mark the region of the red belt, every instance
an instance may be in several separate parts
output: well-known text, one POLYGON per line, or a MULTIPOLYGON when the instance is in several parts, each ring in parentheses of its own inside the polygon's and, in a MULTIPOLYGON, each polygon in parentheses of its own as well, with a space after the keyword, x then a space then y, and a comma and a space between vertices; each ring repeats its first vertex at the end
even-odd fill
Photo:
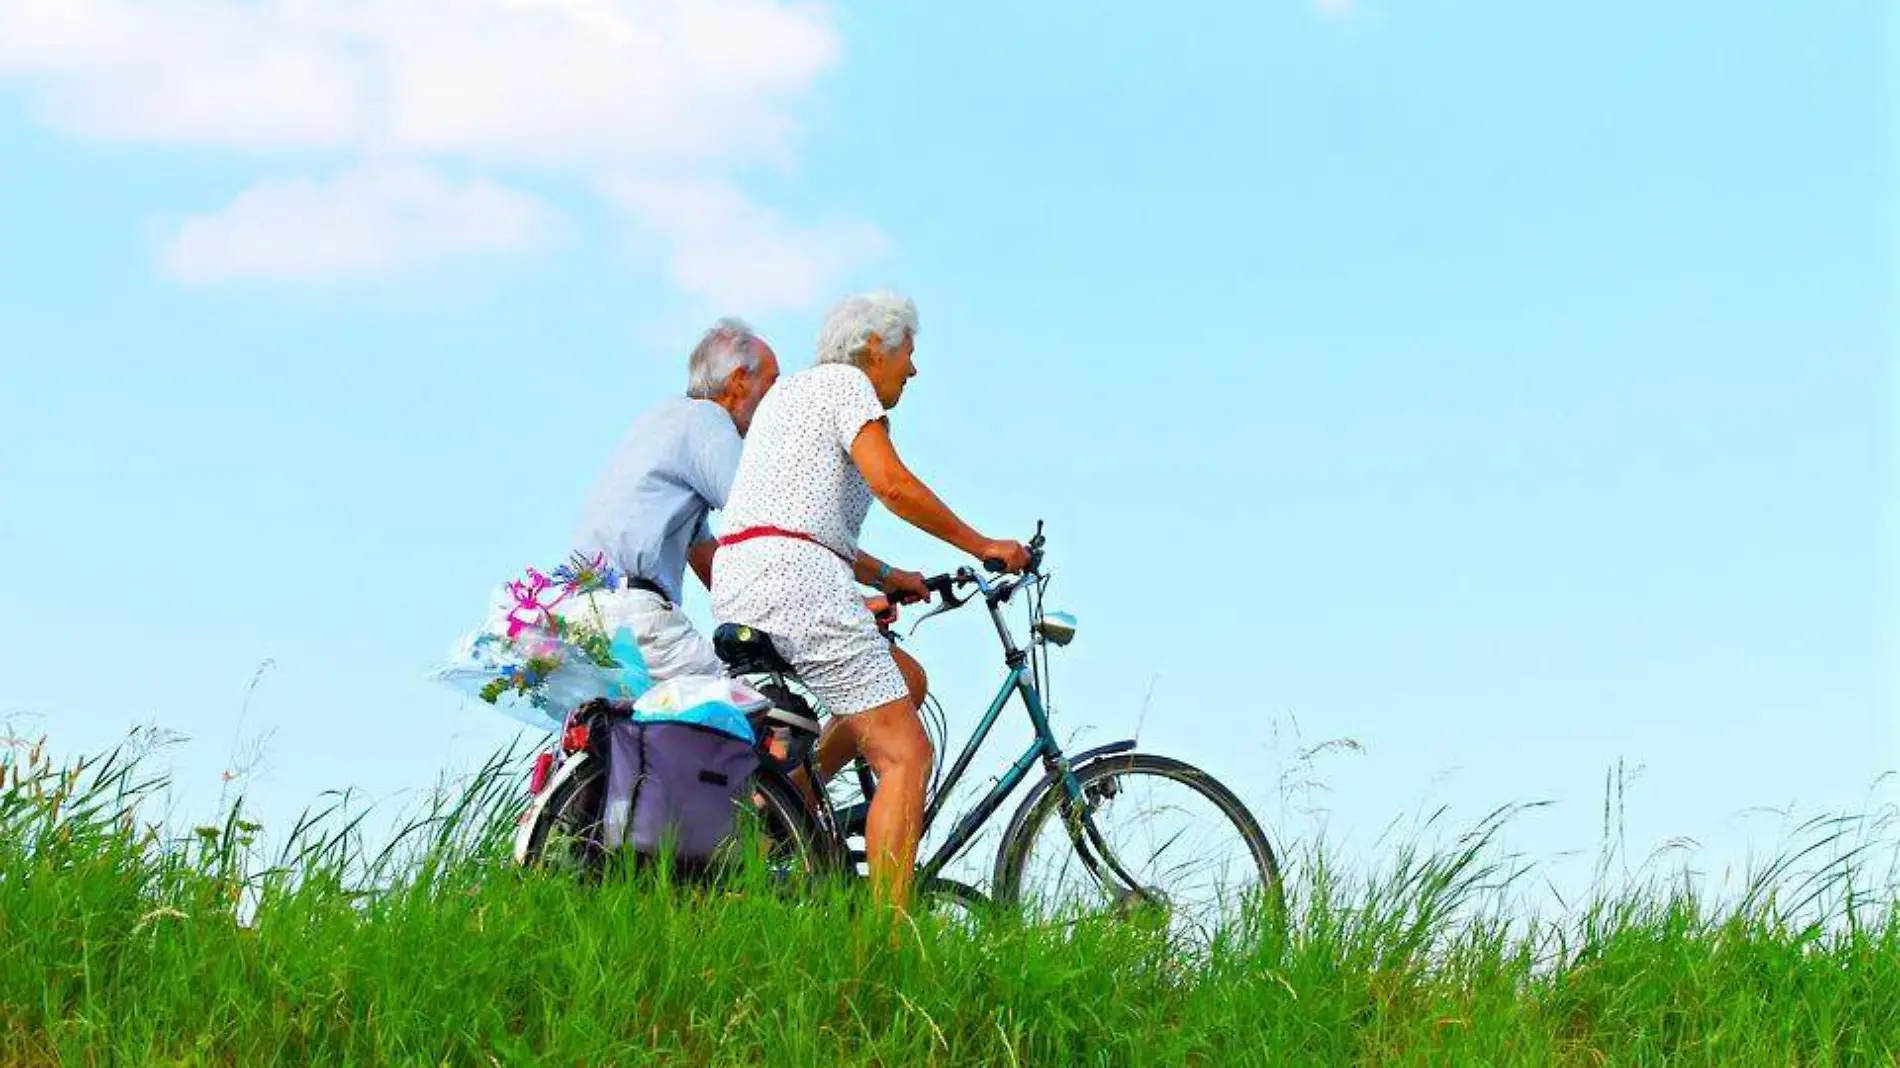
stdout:
POLYGON ((723 547, 763 537, 780 537, 809 542, 826 549, 850 566, 855 568, 855 562, 827 544, 810 534, 767 525, 745 528, 718 538, 717 544, 723 547))

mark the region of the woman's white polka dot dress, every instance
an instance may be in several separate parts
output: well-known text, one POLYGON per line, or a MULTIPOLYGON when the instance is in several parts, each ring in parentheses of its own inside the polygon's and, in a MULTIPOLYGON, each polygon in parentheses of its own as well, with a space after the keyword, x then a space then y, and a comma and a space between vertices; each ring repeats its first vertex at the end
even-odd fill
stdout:
POLYGON ((824 544, 783 537, 760 537, 719 548, 713 564, 712 607, 717 621, 743 623, 770 634, 777 649, 796 668, 801 679, 834 715, 850 715, 906 697, 907 689, 886 642, 880 634, 845 561, 856 557, 858 535, 873 497, 848 452, 860 429, 886 415, 867 376, 852 365, 823 364, 783 378, 765 397, 754 416, 721 523, 725 534, 761 526, 809 534, 824 544))

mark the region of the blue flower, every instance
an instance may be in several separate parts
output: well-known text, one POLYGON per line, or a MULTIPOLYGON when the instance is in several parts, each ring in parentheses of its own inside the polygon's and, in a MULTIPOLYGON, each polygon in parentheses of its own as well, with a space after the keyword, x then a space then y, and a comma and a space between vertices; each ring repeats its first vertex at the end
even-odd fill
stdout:
POLYGON ((604 553, 596 553, 591 559, 579 551, 574 551, 568 561, 553 571, 551 577, 568 588, 569 593, 587 593, 604 588, 609 588, 618 584, 618 571, 606 561, 604 553))

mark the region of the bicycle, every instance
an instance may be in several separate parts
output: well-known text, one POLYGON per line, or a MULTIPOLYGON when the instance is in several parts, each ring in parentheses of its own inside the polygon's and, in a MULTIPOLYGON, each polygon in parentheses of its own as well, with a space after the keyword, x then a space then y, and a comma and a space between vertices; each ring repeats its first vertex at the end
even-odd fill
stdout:
MULTIPOLYGON (((917 893, 969 907, 1045 911, 1054 918, 1102 905, 1120 914, 1160 911, 1206 934, 1215 925, 1183 908, 1187 893, 1162 889, 1155 880, 1177 869, 1155 870, 1165 854, 1207 858, 1203 843, 1169 833, 1143 864, 1129 863, 1130 849, 1111 844, 1104 818, 1137 782, 1177 785, 1209 805, 1237 840, 1222 857, 1233 885, 1216 886, 1212 907, 1230 913, 1218 921, 1285 909, 1278 860, 1264 831, 1235 793, 1190 763, 1139 751, 1128 738, 1068 756, 1054 735, 1045 701, 1048 647, 1068 645, 1076 631, 1074 617, 1044 610, 1042 599, 1051 576, 1043 567, 1045 544, 1040 522, 1030 548, 1031 566, 1018 575, 1000 576, 997 561, 985 562, 990 578, 966 566, 925 580, 938 603, 911 628, 980 599, 986 604, 1002 647, 1007 675, 940 785, 933 779, 922 825, 926 836, 1013 696, 1021 699, 1035 738, 917 868, 917 893), (992 869, 989 895, 944 874, 1040 762, 1045 773, 1018 804, 1003 834, 992 869), (1047 886, 1031 885, 1032 864, 1045 831, 1052 831, 1058 860, 1080 864, 1080 878, 1047 886), (1029 604, 1031 648, 1020 646, 1004 614, 1019 593, 1029 604)), ((815 789, 816 804, 793 784, 792 771, 802 768, 808 783, 818 783, 813 751, 819 716, 795 688, 796 674, 762 631, 729 622, 716 628, 713 645, 733 676, 750 680, 773 704, 759 715, 761 760, 748 813, 767 844, 768 858, 782 872, 814 877, 854 871, 863 854, 848 841, 861 833, 877 781, 861 758, 850 761, 864 800, 840 809, 825 789, 815 789), (790 743, 783 756, 766 750, 764 736, 772 726, 784 728, 790 743)), ((564 781, 549 784, 539 815, 523 819, 516 860, 534 865, 564 851, 547 848, 556 831, 565 827, 571 838, 563 858, 595 866, 601 858, 588 845, 603 772, 569 762, 564 781)), ((1136 827, 1154 841, 1158 813, 1141 812, 1136 827)))

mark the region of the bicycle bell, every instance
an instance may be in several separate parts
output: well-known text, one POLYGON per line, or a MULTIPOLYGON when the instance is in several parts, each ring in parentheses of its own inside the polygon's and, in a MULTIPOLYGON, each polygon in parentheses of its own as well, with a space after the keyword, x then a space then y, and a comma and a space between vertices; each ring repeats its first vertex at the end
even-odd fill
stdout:
POLYGON ((1074 637, 1077 624, 1074 616, 1067 612, 1055 611, 1045 611, 1032 629, 1037 639, 1058 646, 1067 646, 1074 637))

